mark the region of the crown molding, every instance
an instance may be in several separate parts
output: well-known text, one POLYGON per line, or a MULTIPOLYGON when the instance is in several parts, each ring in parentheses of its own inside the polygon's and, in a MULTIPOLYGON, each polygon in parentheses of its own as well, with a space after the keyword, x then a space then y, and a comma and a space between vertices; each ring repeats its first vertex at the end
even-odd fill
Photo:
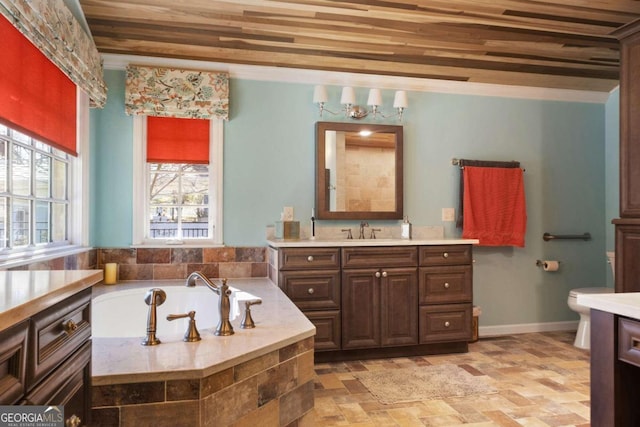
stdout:
POLYGON ((189 68, 210 71, 228 72, 230 78, 315 85, 319 84, 341 86, 365 87, 422 92, 501 97, 525 99, 605 104, 612 92, 604 92, 505 85, 392 76, 287 68, 213 62, 167 58, 114 54, 102 54, 104 69, 123 70, 130 64, 151 66, 189 68))

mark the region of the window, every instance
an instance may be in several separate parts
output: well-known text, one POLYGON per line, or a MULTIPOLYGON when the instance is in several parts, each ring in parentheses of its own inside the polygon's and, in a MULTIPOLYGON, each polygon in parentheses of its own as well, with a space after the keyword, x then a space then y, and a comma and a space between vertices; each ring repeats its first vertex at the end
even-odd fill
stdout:
POLYGON ((212 235, 212 228, 213 224, 209 217, 209 165, 195 164, 147 163, 148 170, 147 175, 149 201, 148 210, 150 214, 149 221, 149 239, 210 239, 212 235))
MULTIPOLYGON (((222 120, 214 119, 208 122, 208 163, 179 163, 147 160, 147 117, 135 115, 134 120, 134 204, 134 245, 192 244, 201 246, 222 244, 222 151, 223 129, 222 120)), ((186 139, 188 145, 189 134, 181 136, 186 139)))
POLYGON ((68 243, 69 205, 69 179, 71 157, 64 152, 8 127, 0 125, 0 249, 5 250, 18 250, 36 246, 42 247, 53 246, 68 243))

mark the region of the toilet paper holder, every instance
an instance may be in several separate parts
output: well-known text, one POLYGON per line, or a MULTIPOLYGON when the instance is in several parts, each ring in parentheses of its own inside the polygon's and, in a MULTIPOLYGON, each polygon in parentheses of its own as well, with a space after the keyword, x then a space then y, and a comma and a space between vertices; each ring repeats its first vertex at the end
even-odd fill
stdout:
MULTIPOLYGON (((547 261, 543 260, 536 260, 536 266, 539 267, 544 267, 544 266, 547 261)), ((559 264, 561 264, 561 261, 555 261, 559 264)))

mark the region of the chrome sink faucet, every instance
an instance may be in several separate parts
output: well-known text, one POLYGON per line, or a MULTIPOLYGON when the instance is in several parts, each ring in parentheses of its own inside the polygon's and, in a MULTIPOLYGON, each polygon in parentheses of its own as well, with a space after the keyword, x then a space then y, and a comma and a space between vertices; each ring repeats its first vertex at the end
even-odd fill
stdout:
POLYGON ((227 279, 222 279, 221 285, 217 285, 212 282, 200 271, 195 271, 189 275, 186 281, 186 287, 194 287, 196 283, 196 279, 200 278, 210 290, 219 295, 218 312, 219 310, 219 322, 214 333, 217 336, 226 336, 234 334, 234 331, 229 319, 230 311, 230 296, 232 292, 227 284, 227 279))
POLYGON ((369 226, 368 222, 362 221, 360 224, 360 228, 359 239, 365 239, 364 228, 369 226))

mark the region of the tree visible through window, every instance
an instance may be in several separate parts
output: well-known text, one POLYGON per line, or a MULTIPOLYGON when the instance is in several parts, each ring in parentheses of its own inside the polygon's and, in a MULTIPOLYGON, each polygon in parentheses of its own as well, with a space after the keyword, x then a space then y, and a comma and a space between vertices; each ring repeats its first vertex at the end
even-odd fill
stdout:
POLYGON ((66 153, 10 128, 0 125, 0 248, 8 249, 39 245, 47 245, 68 241, 68 223, 69 197, 68 193, 69 157, 66 153))
POLYGON ((149 201, 149 239, 209 239, 212 235, 209 206, 209 165, 201 164, 148 163, 149 201))

